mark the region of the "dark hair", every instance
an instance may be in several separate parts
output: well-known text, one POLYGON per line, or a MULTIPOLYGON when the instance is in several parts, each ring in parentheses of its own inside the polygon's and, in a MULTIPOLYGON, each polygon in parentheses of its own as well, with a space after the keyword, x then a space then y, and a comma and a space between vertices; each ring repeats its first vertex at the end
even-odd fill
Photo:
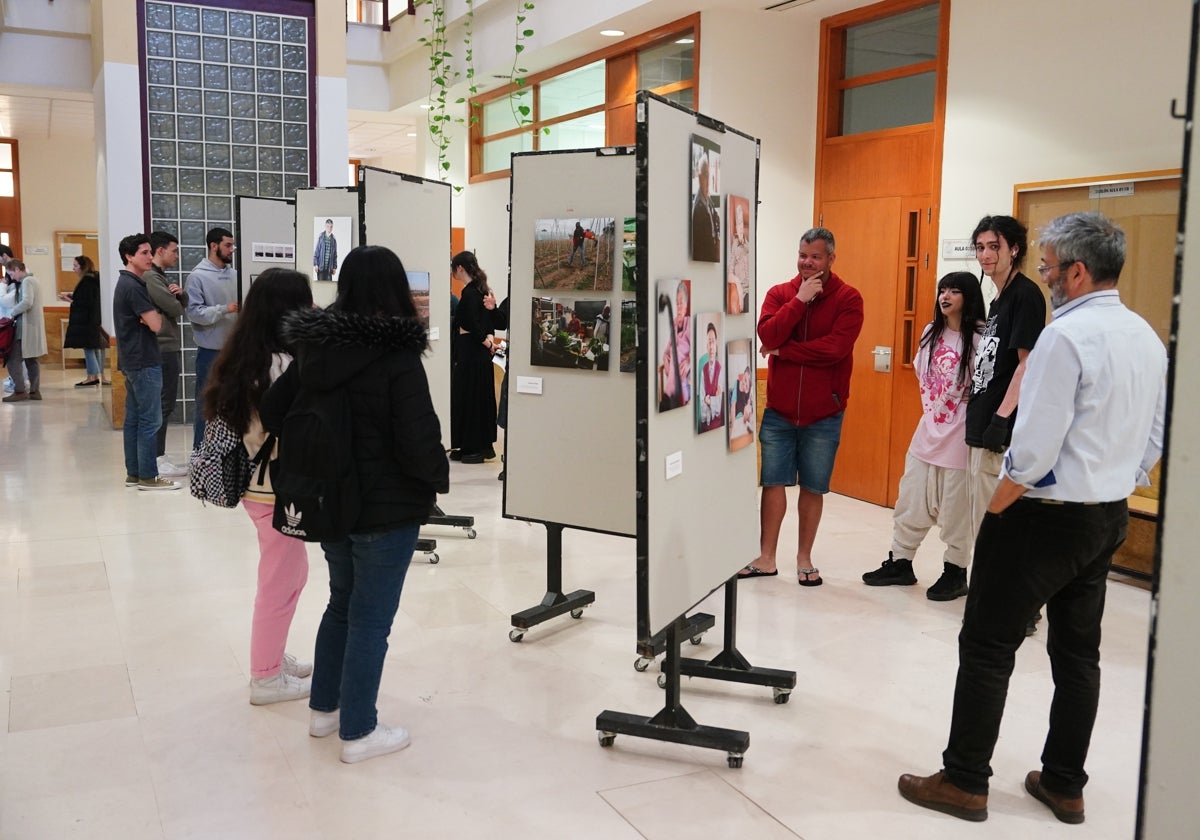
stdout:
POLYGON ((9 268, 20 271, 26 271, 27 267, 25 263, 18 259, 14 258, 10 260, 8 266, 9 268))
POLYGON ((209 419, 218 416, 225 418, 235 430, 242 434, 248 430, 251 418, 257 410, 263 394, 270 384, 270 371, 274 354, 286 352, 278 333, 279 322, 287 312, 312 307, 311 289, 305 275, 291 269, 271 268, 261 273, 252 284, 239 310, 237 319, 214 363, 203 394, 204 416, 209 419))
POLYGON ((715 325, 712 321, 707 324, 706 334, 709 332, 713 333, 716 337, 717 331, 715 325))
MULTIPOLYGON (((948 273, 938 281, 937 294, 946 289, 954 289, 963 293, 963 304, 960 327, 962 345, 957 375, 957 384, 962 385, 968 378, 973 360, 973 341, 971 336, 981 331, 986 320, 983 297, 980 282, 972 273, 964 271, 948 273)), ((934 348, 946 327, 946 320, 935 296, 933 320, 929 330, 921 340, 919 346, 934 348)))
POLYGON ((159 250, 167 247, 172 243, 178 244, 179 240, 174 234, 164 231, 153 231, 149 236, 149 241, 151 248, 151 253, 155 255, 159 250))
POLYGON ((149 237, 143 233, 137 233, 125 237, 118 243, 118 252, 124 266, 128 261, 128 257, 133 256, 138 250, 142 244, 149 244, 149 237))
POLYGON ((327 218, 325 221, 326 226, 327 225, 331 225, 333 224, 333 220, 331 218, 327 218))
POLYGON ((14 257, 14 253, 10 246, 4 244, 0 244, 0 256, 6 256, 10 258, 14 257))
POLYGON ((207 232, 206 239, 206 246, 210 249, 215 245, 219 244, 224 238, 233 238, 232 232, 227 229, 220 227, 214 227, 207 232))
POLYGON ((480 266, 474 253, 467 251, 463 251, 454 256, 451 265, 453 270, 462 267, 471 278, 482 295, 486 297, 491 291, 487 283, 487 275, 480 266))
POLYGON ((83 254, 79 254, 74 257, 74 262, 82 269, 82 273, 85 274, 93 273, 95 270, 95 266, 91 258, 83 254))
POLYGON ((817 227, 810 229, 803 234, 800 239, 801 244, 812 244, 818 241, 823 241, 826 247, 827 254, 832 255, 835 253, 836 242, 834 236, 831 231, 822 227, 817 227))
POLYGON ((1014 248, 1016 253, 1012 260, 1013 266, 1019 269, 1024 261, 1028 247, 1027 232, 1026 226, 1013 217, 1004 215, 982 217, 970 237, 973 246, 981 233, 990 231, 1003 238, 1008 245, 1014 248))
POLYGON ((417 313, 403 264, 395 253, 383 246, 359 246, 348 253, 340 268, 336 301, 329 308, 344 312, 372 316, 376 315, 416 317, 417 313))

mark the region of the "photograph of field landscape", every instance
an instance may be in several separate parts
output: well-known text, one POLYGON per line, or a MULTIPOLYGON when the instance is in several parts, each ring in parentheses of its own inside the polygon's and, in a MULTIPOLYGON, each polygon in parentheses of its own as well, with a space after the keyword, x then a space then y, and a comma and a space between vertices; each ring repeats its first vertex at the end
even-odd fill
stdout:
POLYGON ((534 248, 534 288, 564 291, 609 291, 613 289, 614 260, 616 245, 615 218, 571 218, 567 219, 541 219, 536 222, 534 248))

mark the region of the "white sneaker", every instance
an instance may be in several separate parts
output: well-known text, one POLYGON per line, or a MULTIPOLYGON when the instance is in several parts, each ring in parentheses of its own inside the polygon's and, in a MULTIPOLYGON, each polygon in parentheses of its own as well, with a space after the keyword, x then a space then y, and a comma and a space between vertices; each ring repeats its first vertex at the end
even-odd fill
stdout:
POLYGON ((319 738, 325 737, 338 731, 340 723, 340 711, 322 712, 310 709, 310 719, 309 732, 310 736, 319 738))
POLYGON ((157 458, 157 467, 159 476, 174 477, 184 476, 188 474, 188 468, 174 465, 164 455, 157 458))
POLYGON ((250 704, 255 705, 264 705, 309 697, 311 684, 311 680, 298 678, 287 674, 282 670, 273 676, 264 678, 256 678, 251 680, 250 704))
POLYGON ((368 759, 402 750, 410 744, 410 737, 406 729, 398 727, 393 728, 378 724, 374 731, 362 738, 350 741, 343 741, 340 760, 344 763, 357 763, 368 759))
POLYGON ((285 652, 283 658, 281 666, 281 670, 289 675, 302 678, 311 676, 313 669, 313 663, 309 661, 299 660, 292 655, 285 652))

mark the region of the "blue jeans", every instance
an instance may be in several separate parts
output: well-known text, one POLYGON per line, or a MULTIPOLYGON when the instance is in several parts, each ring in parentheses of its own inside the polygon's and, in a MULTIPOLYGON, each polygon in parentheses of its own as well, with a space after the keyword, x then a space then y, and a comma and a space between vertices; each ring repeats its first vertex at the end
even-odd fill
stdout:
POLYGON ((203 439, 205 424, 202 408, 203 404, 203 392, 210 368, 219 351, 212 349, 197 347, 195 361, 194 424, 193 450, 198 449, 203 439))
POLYGON ((162 385, 162 370, 159 365, 135 370, 124 371, 126 382, 126 398, 123 431, 126 474, 141 479, 154 479, 158 474, 156 459, 156 435, 161 422, 161 412, 160 397, 162 385))
POLYGON ((761 465, 760 483, 764 487, 797 485, 811 493, 822 495, 829 492, 829 485, 839 444, 844 411, 806 426, 795 426, 771 408, 766 408, 760 427, 761 465))
POLYGON ((88 377, 96 377, 100 376, 104 367, 104 356, 105 352, 103 348, 85 348, 84 352, 85 366, 88 377))
POLYGON ((390 531, 367 534, 352 534, 342 541, 321 544, 329 566, 330 597, 317 634, 310 701, 310 708, 320 712, 331 712, 340 708, 340 737, 344 740, 355 740, 370 734, 378 723, 376 704, 389 635, 418 535, 419 523, 413 522, 390 531))

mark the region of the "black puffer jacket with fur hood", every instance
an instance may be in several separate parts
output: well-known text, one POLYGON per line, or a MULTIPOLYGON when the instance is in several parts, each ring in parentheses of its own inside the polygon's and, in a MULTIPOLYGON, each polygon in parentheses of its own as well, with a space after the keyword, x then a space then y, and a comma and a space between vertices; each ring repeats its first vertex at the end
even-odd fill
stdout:
POLYGON ((264 395, 260 412, 265 429, 277 432, 300 386, 319 389, 344 388, 350 401, 353 418, 353 448, 362 498, 362 512, 352 533, 377 533, 416 521, 426 523, 437 493, 448 493, 449 468, 420 355, 427 348, 425 328, 414 318, 361 315, 314 309, 294 312, 285 317, 280 328, 284 345, 292 349, 295 361, 264 395))

